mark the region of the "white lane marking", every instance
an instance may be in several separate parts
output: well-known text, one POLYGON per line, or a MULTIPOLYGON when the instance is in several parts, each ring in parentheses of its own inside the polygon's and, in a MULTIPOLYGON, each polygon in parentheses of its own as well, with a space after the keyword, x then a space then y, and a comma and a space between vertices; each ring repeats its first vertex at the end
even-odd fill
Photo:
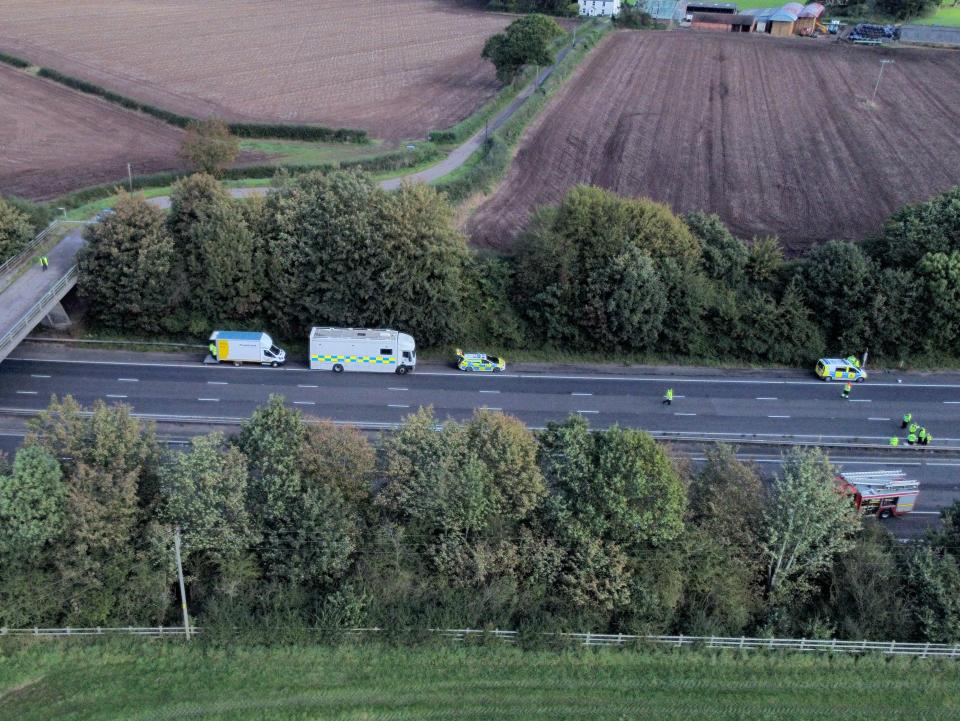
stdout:
POLYGON ((774 401, 779 399, 776 397, 756 397, 756 400, 770 400, 774 401))
POLYGON ((890 418, 876 417, 868 417, 869 422, 870 421, 888 421, 892 420, 890 418))
POLYGON ((199 398, 196 400, 200 401, 211 402, 219 402, 220 399, 216 398, 199 398))
POLYGON ((679 416, 695 416, 698 414, 694 413, 675 412, 674 415, 679 416))
POLYGON ((409 405, 399 404, 388 404, 388 407, 393 408, 407 408, 411 407, 409 405))
POLYGON ((673 398, 676 399, 683 399, 687 397, 684 395, 674 395, 673 398))
POLYGON ((600 412, 597 410, 581 410, 579 409, 575 412, 582 414, 597 414, 600 412))
POLYGON ((117 378, 118 383, 119 382, 139 382, 139 379, 135 378, 117 378))
POLYGON ((770 418, 781 419, 788 419, 791 417, 788 415, 769 415, 766 417, 770 418))
MULTIPOLYGON (((506 379, 510 378, 552 380, 579 380, 633 382, 725 384, 760 385, 796 385, 809 386, 818 385, 829 388, 830 386, 818 380, 801 380, 727 379, 687 377, 615 376, 567 375, 539 374, 502 374, 490 375, 490 378, 506 379)), ((200 369, 215 367, 196 363, 157 363, 121 361, 102 361, 55 359, 25 356, 23 357, 9 357, 4 361, 90 365, 200 369)), ((868 383, 872 387, 917 388, 945 388, 960 389, 960 383, 887 383, 872 381, 868 383)), ((235 370, 259 371, 268 370, 272 373, 288 372, 315 373, 308 368, 285 367, 277 369, 265 369, 259 366, 245 366, 235 370)), ((458 377, 466 379, 478 377, 476 375, 453 372, 417 371, 417 376, 435 376, 458 377)), ((679 399, 685 396, 674 396, 679 399)))
POLYGON ((502 411, 503 409, 499 407, 482 406, 481 409, 491 411, 502 411))
POLYGON ((586 397, 589 396, 593 396, 593 393, 578 392, 574 392, 570 394, 573 396, 582 396, 586 397))
POLYGON ((479 393, 486 394, 498 394, 501 392, 498 390, 480 390, 479 393))
POLYGON ((293 401, 294 404, 299 405, 315 405, 315 402, 307 401, 293 401))
POLYGON ((121 399, 125 399, 129 396, 125 395, 117 394, 106 394, 105 397, 108 398, 121 399))
POLYGON ((917 514, 915 515, 940 515, 940 511, 913 511, 912 510, 911 515, 917 514))
POLYGON ((393 391, 406 391, 410 390, 408 388, 400 387, 388 387, 388 390, 393 391))
POLYGON ((207 384, 214 385, 228 385, 228 382, 220 381, 207 381, 207 384))
POLYGON ((945 401, 942 403, 947 404, 960 404, 960 401, 945 401))
POLYGON ((20 390, 16 391, 17 394, 26 395, 36 395, 39 393, 36 391, 27 391, 20 390))
POLYGON ((849 402, 872 402, 872 399, 848 399, 849 402))
POLYGON ((33 378, 44 379, 48 379, 52 377, 50 375, 38 374, 31 374, 31 377, 33 378))
POLYGON ((317 388, 320 386, 316 385, 308 385, 298 384, 297 388, 317 388))
MULTIPOLYGON (((943 462, 939 463, 935 462, 929 462, 924 464, 928 466, 947 467, 960 467, 960 463, 955 463, 943 462)), ((922 465, 918 463, 917 465, 922 465)))

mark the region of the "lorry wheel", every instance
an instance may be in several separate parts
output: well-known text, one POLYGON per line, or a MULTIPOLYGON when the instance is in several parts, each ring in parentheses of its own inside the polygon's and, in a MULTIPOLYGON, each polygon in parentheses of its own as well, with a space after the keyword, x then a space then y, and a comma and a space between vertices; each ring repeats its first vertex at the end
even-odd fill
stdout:
POLYGON ((408 371, 407 367, 402 365, 401 365, 397 367, 396 372, 399 375, 405 375, 408 371))
POLYGON ((239 367, 241 366, 241 362, 239 361, 234 361, 233 364, 235 367, 239 367))
POLYGON ((335 364, 333 367, 333 372, 338 373, 342 373, 344 369, 342 365, 340 364, 335 364))
POLYGON ((882 519, 886 519, 891 517, 893 513, 889 510, 882 510, 880 514, 880 518, 882 519))
POLYGON ((270 363, 270 366, 274 368, 278 367, 279 363, 276 361, 274 361, 270 363))

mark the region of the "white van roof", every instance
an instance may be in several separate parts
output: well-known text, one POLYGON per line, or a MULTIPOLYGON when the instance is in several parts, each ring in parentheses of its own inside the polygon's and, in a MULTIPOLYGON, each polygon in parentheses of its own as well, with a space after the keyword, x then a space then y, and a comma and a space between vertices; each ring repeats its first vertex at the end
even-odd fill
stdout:
POLYGON ((398 332, 394 330, 384 329, 367 329, 345 328, 321 327, 312 327, 310 336, 310 340, 327 338, 338 339, 367 339, 382 340, 386 341, 395 339, 398 332))

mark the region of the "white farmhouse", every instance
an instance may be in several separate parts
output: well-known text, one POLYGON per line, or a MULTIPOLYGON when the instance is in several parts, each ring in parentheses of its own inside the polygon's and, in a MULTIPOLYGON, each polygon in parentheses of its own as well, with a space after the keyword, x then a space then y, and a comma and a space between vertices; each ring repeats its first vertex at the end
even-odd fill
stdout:
POLYGON ((579 12, 579 16, 615 16, 619 14, 621 5, 620 0, 578 0, 579 12))

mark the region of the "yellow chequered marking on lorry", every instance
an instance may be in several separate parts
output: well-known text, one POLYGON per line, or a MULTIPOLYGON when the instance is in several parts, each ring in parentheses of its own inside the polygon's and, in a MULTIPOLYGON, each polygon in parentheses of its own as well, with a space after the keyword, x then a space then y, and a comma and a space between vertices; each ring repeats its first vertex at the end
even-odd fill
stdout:
POLYGON ((314 362, 361 363, 370 364, 391 364, 396 362, 395 356, 381 356, 327 355, 312 354, 310 359, 314 362))

